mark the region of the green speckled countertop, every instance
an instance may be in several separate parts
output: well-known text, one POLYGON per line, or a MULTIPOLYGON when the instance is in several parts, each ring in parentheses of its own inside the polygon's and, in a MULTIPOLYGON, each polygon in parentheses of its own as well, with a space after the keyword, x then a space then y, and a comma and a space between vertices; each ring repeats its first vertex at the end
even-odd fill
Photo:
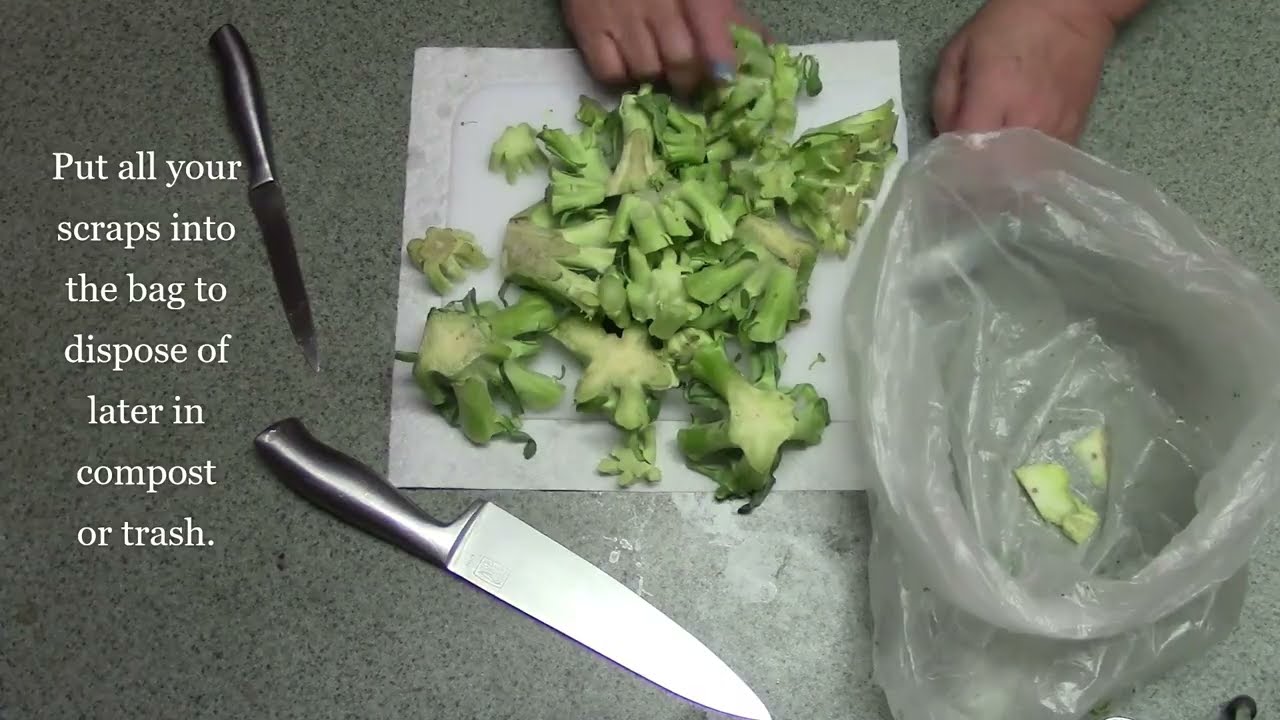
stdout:
MULTIPOLYGON (((385 467, 392 337, 413 48, 425 45, 562 46, 568 43, 552 0, 271 0, 206 2, 13 0, 0 6, 0 136, 4 149, 0 216, 7 246, 3 259, 3 414, 0 525, 0 719, 167 718, 689 719, 702 715, 425 566, 310 509, 267 475, 250 451, 252 435, 279 417, 298 414, 321 436, 379 469, 385 467), (57 221, 216 216, 252 229, 242 183, 54 183, 51 152, 119 158, 142 149, 166 158, 235 158, 205 40, 227 20, 246 33, 263 75, 278 159, 321 331, 324 373, 307 373, 285 328, 257 241, 212 248, 63 246, 52 239, 57 221), (233 334, 232 362, 225 367, 157 366, 112 373, 62 362, 62 348, 78 331, 116 340, 195 342, 233 334), (232 301, 181 310, 67 303, 61 288, 67 276, 85 270, 101 278, 214 279, 227 283, 232 301), (218 464, 216 487, 143 490, 77 487, 73 470, 83 463, 202 463, 218 464), (175 394, 209 409, 204 427, 101 427, 85 423, 88 393, 162 403, 175 394), (83 525, 176 524, 191 515, 215 544, 205 548, 78 548, 74 532, 83 525)), ((871 678, 866 570, 868 520, 862 496, 776 495, 761 514, 744 519, 685 496, 497 494, 507 508, 635 587, 713 647, 757 689, 779 720, 888 718, 871 678)), ((1280 286, 1280 5, 1267 0, 1197 3, 1157 3, 1126 33, 1109 64, 1085 148, 1152 179, 1275 286, 1280 286)), ((1257 548, 1243 619, 1230 641, 1115 705, 1138 720, 1205 717, 1215 704, 1241 691, 1255 695, 1267 717, 1280 706, 1280 527, 1257 548)), ((898 39, 913 145, 925 142, 928 81, 935 51, 977 5, 976 0, 759 0, 750 4, 786 40, 898 39)), ((414 496, 442 516, 461 510, 472 496, 452 491, 414 496)))

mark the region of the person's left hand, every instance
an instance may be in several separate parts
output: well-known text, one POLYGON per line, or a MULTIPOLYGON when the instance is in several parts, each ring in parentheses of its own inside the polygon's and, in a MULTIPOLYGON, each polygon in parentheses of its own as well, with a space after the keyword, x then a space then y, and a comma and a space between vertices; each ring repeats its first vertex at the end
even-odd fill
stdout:
POLYGON ((942 50, 933 97, 934 126, 938 132, 979 132, 1027 126, 1070 143, 1076 143, 1084 129, 1100 81, 1104 60, 1117 32, 1111 20, 1087 0, 989 0, 942 50))

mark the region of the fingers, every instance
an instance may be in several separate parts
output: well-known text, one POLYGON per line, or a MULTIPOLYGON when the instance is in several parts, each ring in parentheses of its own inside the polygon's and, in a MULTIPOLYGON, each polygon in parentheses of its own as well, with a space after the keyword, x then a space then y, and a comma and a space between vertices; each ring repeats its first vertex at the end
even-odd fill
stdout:
POLYGON ((684 3, 684 15, 697 46, 701 57, 715 75, 721 77, 732 74, 736 66, 736 51, 730 30, 731 26, 740 13, 734 0, 690 0, 684 3))
POLYGON ((959 98, 950 131, 965 133, 990 131, 1002 129, 1006 123, 1006 114, 1010 106, 1010 93, 1016 93, 1017 89, 1012 79, 986 65, 969 59, 960 76, 959 98))
POLYGON ((608 33, 613 37, 613 41, 622 51, 622 60, 627 64, 627 74, 637 82, 648 82, 663 75, 662 55, 658 54, 658 41, 654 40, 653 33, 645 22, 635 22, 634 26, 622 32, 608 33))
POLYGON ((666 78, 678 95, 690 95, 706 75, 705 69, 699 62, 696 41, 679 13, 650 21, 652 33, 656 39, 661 60, 666 70, 666 78))
POLYGON ((620 50, 611 36, 601 33, 594 33, 579 40, 579 44, 589 71, 598 81, 606 85, 616 86, 625 84, 629 80, 627 67, 620 50))
POLYGON ((954 126, 956 112, 959 104, 964 68, 964 58, 967 43, 962 37, 948 45, 940 55, 938 67, 932 99, 932 112, 935 130, 939 133, 949 132, 954 126))

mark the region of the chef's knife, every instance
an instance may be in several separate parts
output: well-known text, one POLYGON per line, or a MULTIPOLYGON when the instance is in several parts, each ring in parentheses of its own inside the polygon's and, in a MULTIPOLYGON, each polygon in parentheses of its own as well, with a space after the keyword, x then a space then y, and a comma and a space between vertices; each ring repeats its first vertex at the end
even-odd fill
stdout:
POLYGON ((282 191, 276 179, 268 120, 255 64, 243 37, 233 25, 227 23, 216 31, 209 40, 220 68, 225 100, 235 133, 247 158, 250 205, 261 230, 277 287, 291 331, 312 369, 319 370, 318 350, 310 306, 296 252, 282 191))
POLYGON ((665 689, 693 703, 724 714, 751 720, 770 720, 769 713, 757 696, 727 665, 689 633, 608 574, 490 502, 477 502, 452 523, 436 522, 370 468, 314 438, 297 418, 289 418, 273 424, 255 438, 256 449, 282 482, 304 498, 342 520, 447 571, 665 689))

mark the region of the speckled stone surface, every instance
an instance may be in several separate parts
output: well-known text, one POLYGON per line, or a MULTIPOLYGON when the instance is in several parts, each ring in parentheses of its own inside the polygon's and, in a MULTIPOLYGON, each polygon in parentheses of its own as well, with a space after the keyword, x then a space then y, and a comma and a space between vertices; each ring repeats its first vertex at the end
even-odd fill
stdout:
MULTIPOLYGON (((0 143, 4 148, 1 202, 4 409, 0 439, 0 718, 347 718, 683 720, 703 715, 384 545, 313 511, 268 476, 252 455, 251 437, 274 419, 299 414, 320 436, 380 469, 386 464, 388 386, 412 51, 422 45, 562 46, 568 43, 552 0, 269 0, 209 2, 14 0, 0 6, 0 143), (236 22, 253 46, 265 83, 278 158, 321 334, 324 373, 307 373, 285 328, 240 183, 54 183, 50 152, 119 157, 150 149, 163 158, 239 158, 227 128, 205 39, 222 21, 236 22), (175 210, 188 219, 214 215, 246 230, 226 247, 114 247, 61 245, 52 240, 59 219, 167 220, 175 210), (59 358, 77 331, 116 341, 206 341, 233 334, 231 363, 224 367, 75 368, 59 358), (68 304, 62 294, 65 277, 83 270, 104 279, 220 280, 229 286, 229 302, 173 312, 158 307, 68 304), (72 475, 80 463, 199 463, 216 462, 216 487, 162 489, 77 488, 72 475), (163 403, 175 394, 209 409, 204 427, 98 427, 86 425, 87 394, 163 403), (215 544, 201 549, 78 548, 74 534, 81 525, 176 524, 193 516, 215 544)), ((888 717, 871 679, 865 557, 870 526, 861 496, 778 495, 750 519, 686 496, 529 494, 497 495, 504 506, 644 593, 738 668, 782 720, 888 717)), ((1125 34, 1107 69, 1086 148, 1152 179, 1279 288, 1280 6, 1269 0, 1198 3, 1157 3, 1125 34)), ((1249 692, 1272 714, 1280 703, 1280 528, 1257 549, 1244 617, 1230 641, 1115 705, 1138 720, 1201 717, 1234 693, 1249 692)), ((749 3, 787 41, 893 38, 900 40, 913 145, 925 141, 928 81, 935 52, 977 3, 939 0, 763 0, 749 3)), ((415 498, 442 516, 459 512, 472 497, 465 493, 418 493, 415 498)))

